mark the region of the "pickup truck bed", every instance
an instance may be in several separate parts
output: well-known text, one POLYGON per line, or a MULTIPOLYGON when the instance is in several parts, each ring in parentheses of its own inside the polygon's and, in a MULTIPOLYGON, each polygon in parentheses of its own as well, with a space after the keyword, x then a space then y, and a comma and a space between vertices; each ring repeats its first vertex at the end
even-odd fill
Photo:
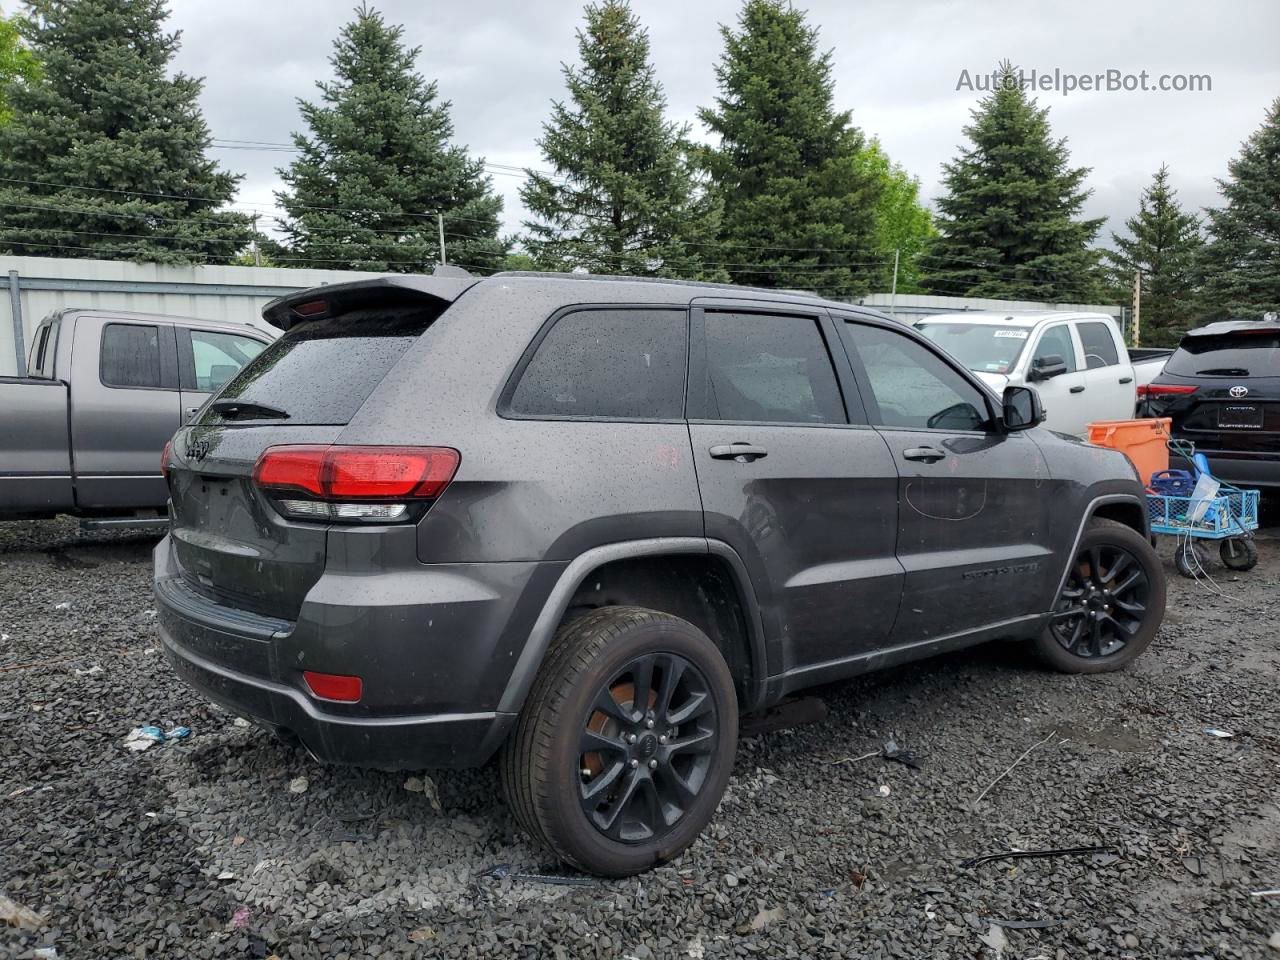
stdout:
POLYGON ((6 516, 44 515, 68 509, 74 505, 74 493, 71 475, 67 385, 61 381, 3 377, 0 381, 0 410, 5 411, 0 421, 0 513, 6 516))

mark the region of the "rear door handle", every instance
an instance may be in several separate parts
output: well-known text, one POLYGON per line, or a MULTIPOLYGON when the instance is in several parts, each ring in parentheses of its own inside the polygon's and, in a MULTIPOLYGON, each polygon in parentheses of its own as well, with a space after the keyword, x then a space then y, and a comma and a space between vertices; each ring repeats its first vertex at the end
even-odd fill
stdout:
POLYGON ((1076 394, 1083 393, 1086 388, 1082 385, 1070 387, 1069 392, 1072 394, 1076 394))
POLYGON ((943 452, 931 447, 920 447, 916 448, 909 448, 903 451, 903 457, 907 460, 931 463, 944 459, 946 455, 943 452))
POLYGON ((712 459, 731 460, 747 463, 768 456, 765 448, 748 443, 740 442, 725 444, 719 444, 711 446, 709 452, 712 459))
POLYGON ((1133 382, 1133 377, 1123 377, 1119 379, 1119 384, 1128 384, 1133 382))

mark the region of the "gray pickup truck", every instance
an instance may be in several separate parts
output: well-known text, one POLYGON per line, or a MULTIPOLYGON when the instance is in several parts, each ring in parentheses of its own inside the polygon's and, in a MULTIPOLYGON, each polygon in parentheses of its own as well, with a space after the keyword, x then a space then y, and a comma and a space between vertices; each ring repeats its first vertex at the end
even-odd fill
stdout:
POLYGON ((0 519, 45 518, 60 514, 78 515, 86 526, 164 524, 168 491, 160 470, 160 456, 167 440, 208 398, 272 341, 271 333, 243 324, 96 309, 64 309, 45 318, 33 334, 25 377, 0 377, 0 519))

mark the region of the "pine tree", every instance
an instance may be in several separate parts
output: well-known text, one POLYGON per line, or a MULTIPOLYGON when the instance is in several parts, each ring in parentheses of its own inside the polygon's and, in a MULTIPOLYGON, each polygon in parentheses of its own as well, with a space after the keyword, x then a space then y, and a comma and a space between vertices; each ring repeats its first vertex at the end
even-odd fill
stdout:
POLYGON ((1116 294, 1126 303, 1130 299, 1135 271, 1141 274, 1141 326, 1144 342, 1156 345, 1174 345, 1195 316, 1196 260, 1203 244, 1198 217, 1183 211, 1169 182, 1168 166, 1162 165, 1140 197, 1137 214, 1124 221, 1129 237, 1111 233, 1116 250, 1103 253, 1109 265, 1116 294))
POLYGON ((758 286, 808 289, 846 299, 889 282, 883 250, 877 248, 875 209, 884 183, 855 161, 864 142, 862 133, 850 124, 850 112, 835 112, 831 53, 818 51, 818 31, 808 25, 804 12, 793 9, 783 0, 746 0, 738 19, 738 30, 721 26, 725 48, 716 70, 719 92, 714 107, 700 110, 702 120, 719 139, 718 147, 707 152, 706 163, 726 205, 721 229, 722 259, 735 264, 734 281, 758 286))
POLYGON ((937 233, 930 212, 919 200, 920 182, 900 165, 891 161, 877 139, 873 138, 855 157, 856 164, 881 182, 880 195, 874 206, 873 246, 886 263, 892 263, 896 255, 898 263, 896 291, 902 293, 923 293, 919 256, 926 252, 929 243, 937 233))
POLYGON ((12 116, 5 87, 11 82, 28 83, 36 81, 41 75, 40 64, 32 52, 21 42, 21 18, 15 15, 7 18, 0 16, 0 126, 8 123, 12 116))
POLYGON ((318 83, 319 103, 298 102, 309 133, 292 135, 300 156, 286 169, 279 171, 287 188, 276 195, 287 216, 278 222, 293 261, 322 268, 427 272, 440 259, 437 213, 443 214, 447 261, 482 272, 499 268, 507 250, 498 233, 502 199, 494 194, 481 159, 472 159, 464 147, 452 144, 451 103, 439 100, 436 82, 427 83, 414 67, 421 48, 405 48, 402 27, 387 24, 380 13, 362 4, 336 39, 331 60, 337 80, 318 83))
POLYGON ((704 188, 690 158, 689 128, 665 120, 666 98, 651 65, 648 35, 624 0, 606 0, 585 7, 585 27, 577 31, 581 67, 563 67, 570 102, 553 102, 551 119, 544 124, 539 144, 550 172, 530 171, 520 196, 533 217, 523 223, 528 233, 523 243, 539 266, 548 269, 587 268, 590 272, 716 280, 728 279, 715 263, 714 242, 720 205, 704 188))
POLYGON ((1268 107, 1263 125, 1243 143, 1239 155, 1228 163, 1229 177, 1217 181, 1226 205, 1208 211, 1210 241, 1205 250, 1202 267, 1204 276, 1203 303, 1207 318, 1258 319, 1265 313, 1280 311, 1280 98, 1268 107))
POLYGON ((7 86, 12 118, 0 131, 0 250, 19 255, 127 259, 165 263, 229 262, 250 237, 248 216, 218 209, 233 200, 240 177, 224 172, 206 155, 211 139, 197 101, 203 81, 183 74, 166 75, 181 35, 162 31, 168 12, 165 0, 28 0, 29 17, 20 23, 23 34, 43 69, 40 79, 7 86))
POLYGON ((1097 252, 1089 249, 1104 219, 1077 219, 1089 192, 1081 186, 1090 168, 1071 166, 1065 139, 1052 139, 1046 108, 1040 108, 1027 95, 1012 64, 1002 62, 993 90, 971 113, 972 121, 963 131, 970 141, 955 160, 943 165, 945 194, 937 200, 939 236, 923 259, 927 270, 925 286, 941 295, 1056 302, 1087 301, 1097 294, 1097 252))

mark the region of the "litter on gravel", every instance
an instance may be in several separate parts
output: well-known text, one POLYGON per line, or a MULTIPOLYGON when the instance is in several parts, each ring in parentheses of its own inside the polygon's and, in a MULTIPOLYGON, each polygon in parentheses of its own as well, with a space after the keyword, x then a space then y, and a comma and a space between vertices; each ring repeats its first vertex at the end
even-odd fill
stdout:
POLYGON ((39 913, 0 894, 0 917, 8 926, 32 931, 40 929, 44 924, 44 919, 39 913))
POLYGON ((971 868, 987 863, 1010 859, 1050 858, 1072 856, 1090 856, 1119 855, 1120 851, 1117 847, 1106 845, 1069 848, 1029 850, 1016 850, 973 857, 962 860, 959 865, 966 868, 971 868))

